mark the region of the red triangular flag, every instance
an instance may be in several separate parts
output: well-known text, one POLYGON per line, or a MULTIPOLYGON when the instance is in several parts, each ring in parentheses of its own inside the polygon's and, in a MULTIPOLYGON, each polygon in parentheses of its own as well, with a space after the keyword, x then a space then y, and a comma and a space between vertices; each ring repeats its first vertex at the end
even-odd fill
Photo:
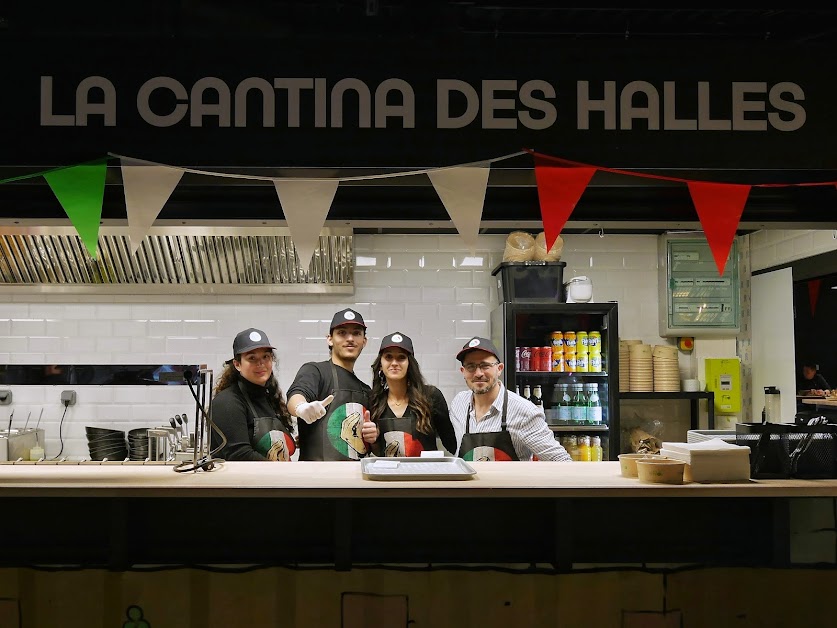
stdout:
POLYGON ((694 181, 688 181, 688 187, 706 238, 714 257, 720 275, 723 275, 730 249, 736 233, 751 186, 739 184, 713 183, 694 181))
POLYGON ((809 280, 807 285, 808 287, 809 298, 810 308, 812 319, 814 316, 817 302, 821 284, 821 280, 819 279, 809 280))
POLYGON ((535 171, 539 201, 544 229, 546 249, 550 250, 597 169, 593 167, 557 167, 553 163, 535 154, 535 171))

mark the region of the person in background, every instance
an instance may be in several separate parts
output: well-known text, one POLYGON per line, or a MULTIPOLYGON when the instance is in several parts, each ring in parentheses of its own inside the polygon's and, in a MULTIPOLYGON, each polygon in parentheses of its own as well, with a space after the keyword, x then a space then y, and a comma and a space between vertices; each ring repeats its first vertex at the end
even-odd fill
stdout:
POLYGON ((378 425, 380 436, 376 445, 376 453, 387 457, 420 456, 422 451, 437 450, 437 435, 446 450, 452 453, 456 450, 456 437, 450 418, 447 404, 441 391, 425 381, 415 356, 411 338, 400 332, 395 332, 383 337, 377 358, 372 365, 373 377, 370 405, 371 419, 378 425))
POLYGON ((469 390, 458 393, 451 403, 451 418, 456 434, 458 445, 458 456, 473 461, 493 460, 502 461, 525 460, 570 461, 572 457, 555 439, 545 420, 543 409, 506 388, 499 379, 504 367, 499 357, 499 353, 490 340, 479 337, 472 337, 455 356, 461 363, 460 369, 469 390))
POLYGON ((228 360, 215 388, 211 409, 211 419, 223 434, 223 438, 216 430, 211 430, 212 450, 219 449, 216 455, 230 461, 289 461, 297 448, 293 436, 293 422, 273 369, 276 360, 273 347, 263 331, 253 328, 248 328, 238 333, 233 342, 233 358, 228 360))
POLYGON ((802 379, 798 390, 798 394, 803 395, 824 396, 831 387, 824 377, 818 371, 818 365, 813 361, 805 361, 802 365, 802 379))
POLYGON ((291 413, 300 419, 297 423, 300 460, 357 460, 367 455, 379 436, 377 425, 370 420, 368 411, 370 387, 354 374, 354 365, 367 342, 366 327, 361 314, 349 307, 333 315, 327 339, 331 358, 322 362, 309 362, 302 365, 288 391, 288 406, 291 413))

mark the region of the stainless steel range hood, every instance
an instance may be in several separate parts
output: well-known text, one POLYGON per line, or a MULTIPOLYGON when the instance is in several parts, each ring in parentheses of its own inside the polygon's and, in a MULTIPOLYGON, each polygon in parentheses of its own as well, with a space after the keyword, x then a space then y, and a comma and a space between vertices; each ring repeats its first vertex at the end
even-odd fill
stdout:
POLYGON ((95 260, 91 258, 74 228, 65 226, 0 226, 0 290, 12 289, 31 292, 163 294, 200 293, 231 294, 306 294, 313 293, 352 294, 354 266, 353 234, 351 229, 327 228, 320 231, 319 244, 307 270, 301 269, 288 227, 156 227, 151 229, 136 252, 132 255, 126 227, 101 227, 98 239, 98 252, 95 260))

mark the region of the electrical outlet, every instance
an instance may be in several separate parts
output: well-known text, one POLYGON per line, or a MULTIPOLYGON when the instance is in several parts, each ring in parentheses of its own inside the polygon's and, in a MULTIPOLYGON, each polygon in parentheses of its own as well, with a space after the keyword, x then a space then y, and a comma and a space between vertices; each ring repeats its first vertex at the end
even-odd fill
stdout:
POLYGON ((11 405, 13 396, 11 390, 5 389, 0 391, 0 405, 11 405))
POLYGON ((76 401, 76 392, 73 390, 66 390, 62 391, 60 399, 63 404, 67 406, 75 405, 76 401))

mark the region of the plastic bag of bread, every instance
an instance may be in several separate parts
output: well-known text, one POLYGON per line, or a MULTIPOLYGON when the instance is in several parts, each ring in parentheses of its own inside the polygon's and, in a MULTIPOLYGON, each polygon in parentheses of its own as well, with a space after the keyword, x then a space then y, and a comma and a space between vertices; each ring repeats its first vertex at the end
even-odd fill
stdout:
POLYGON ((509 234, 507 238, 503 258, 503 262, 513 262, 530 261, 534 259, 535 240, 529 233, 521 231, 514 231, 509 234))
POLYGON ((546 245, 545 232, 542 231, 536 236, 535 240, 534 255, 533 259, 539 261, 560 261, 563 247, 563 238, 558 234, 551 248, 547 252, 546 245))

